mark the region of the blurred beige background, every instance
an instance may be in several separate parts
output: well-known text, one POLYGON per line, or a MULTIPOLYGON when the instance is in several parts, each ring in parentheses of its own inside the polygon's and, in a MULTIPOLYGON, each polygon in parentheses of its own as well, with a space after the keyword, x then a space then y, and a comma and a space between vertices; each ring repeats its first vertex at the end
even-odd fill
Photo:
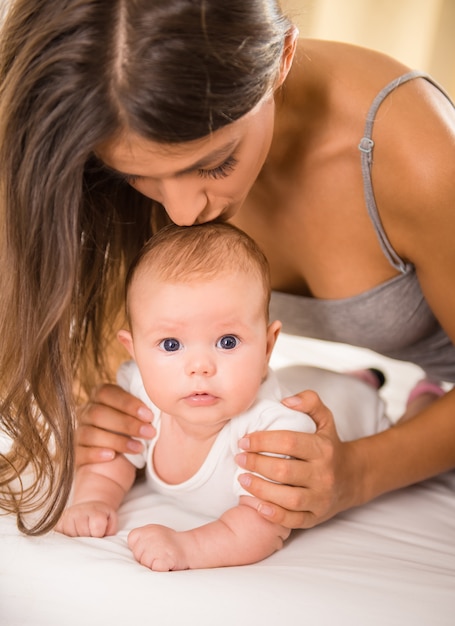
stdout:
POLYGON ((281 6, 299 27, 301 36, 343 41, 379 50, 394 57, 413 68, 428 72, 447 89, 451 95, 455 98, 455 0, 281 0, 281 6))

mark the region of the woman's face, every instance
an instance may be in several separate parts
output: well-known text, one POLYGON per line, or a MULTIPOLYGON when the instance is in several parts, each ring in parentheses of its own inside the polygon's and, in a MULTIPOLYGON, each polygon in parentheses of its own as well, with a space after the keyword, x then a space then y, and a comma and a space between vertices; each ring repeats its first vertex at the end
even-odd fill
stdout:
POLYGON ((119 138, 104 144, 96 151, 102 161, 142 194, 157 201, 163 205, 172 221, 179 225, 188 225, 210 221, 216 218, 227 220, 235 214, 242 205, 263 165, 269 150, 273 133, 274 105, 273 96, 271 95, 259 103, 253 110, 238 120, 199 140, 177 144, 163 144, 145 139, 133 133, 122 134, 119 138))

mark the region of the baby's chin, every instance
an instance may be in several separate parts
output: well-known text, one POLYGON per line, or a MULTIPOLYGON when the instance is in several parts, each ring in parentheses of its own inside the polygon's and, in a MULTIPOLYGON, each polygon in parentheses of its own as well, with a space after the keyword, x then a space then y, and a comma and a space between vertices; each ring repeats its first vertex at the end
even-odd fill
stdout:
POLYGON ((254 400, 243 403, 244 404, 227 402, 220 398, 207 393, 196 393, 184 398, 177 403, 167 407, 168 410, 161 410, 162 416, 165 415, 175 420, 183 426, 191 427, 210 430, 214 433, 222 429, 226 423, 248 410, 254 402, 254 400))

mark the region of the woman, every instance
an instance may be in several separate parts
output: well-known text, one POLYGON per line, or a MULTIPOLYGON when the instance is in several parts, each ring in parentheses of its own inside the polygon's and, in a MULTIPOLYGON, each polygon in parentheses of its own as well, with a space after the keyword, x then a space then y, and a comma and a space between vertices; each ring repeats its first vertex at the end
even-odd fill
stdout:
MULTIPOLYGON (((79 462, 99 461, 131 447, 150 416, 140 402, 107 382, 115 359, 109 345, 120 323, 122 275, 137 248, 168 219, 182 225, 219 218, 231 221, 257 239, 270 260, 276 307, 287 331, 364 346, 421 365, 431 378, 455 382, 455 293, 451 287, 454 273, 455 119, 453 104, 429 81, 412 75, 391 83, 410 71, 398 62, 372 51, 330 42, 302 41, 274 1, 152 0, 68 0, 56 11, 52 0, 16 0, 10 9, 2 33, 1 79, 2 299, 1 411, 3 428, 15 441, 10 456, 2 463, 3 506, 18 513, 19 526, 30 534, 44 532, 54 526, 66 502, 73 466, 74 377, 91 396, 80 417, 79 462), (12 481, 30 462, 37 473, 31 488, 22 495, 12 481), (23 515, 43 493, 47 500, 37 522, 26 525, 23 515)), ((439 473, 455 466, 455 391, 427 405, 440 391, 428 381, 421 396, 423 409, 388 432, 349 443, 340 443, 330 411, 309 391, 285 402, 310 414, 318 425, 317 434, 255 433, 242 442, 247 452, 238 460, 245 469, 244 487, 263 501, 262 515, 288 527, 310 527, 386 492, 439 473), (293 456, 288 461, 254 454, 262 450, 293 456), (277 485, 251 475, 252 470, 284 484, 277 485)))

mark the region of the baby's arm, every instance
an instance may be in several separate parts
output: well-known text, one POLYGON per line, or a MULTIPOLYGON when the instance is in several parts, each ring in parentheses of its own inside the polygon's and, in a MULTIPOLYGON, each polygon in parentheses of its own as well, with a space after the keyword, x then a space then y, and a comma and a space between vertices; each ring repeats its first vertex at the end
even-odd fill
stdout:
POLYGON ((179 532, 163 526, 153 524, 135 529, 129 534, 128 543, 137 561, 155 571, 163 571, 243 565, 260 561, 282 547, 284 542, 290 534, 290 530, 262 519, 255 508, 259 501, 250 496, 240 496, 239 505, 226 511, 218 520, 187 531, 179 532))
POLYGON ((135 467, 122 455, 117 455, 114 460, 103 464, 94 464, 81 466, 77 471, 75 479, 71 504, 64 512, 55 529, 59 532, 71 536, 84 536, 101 537, 114 534, 117 530, 117 511, 125 495, 132 485, 135 478, 135 467))

